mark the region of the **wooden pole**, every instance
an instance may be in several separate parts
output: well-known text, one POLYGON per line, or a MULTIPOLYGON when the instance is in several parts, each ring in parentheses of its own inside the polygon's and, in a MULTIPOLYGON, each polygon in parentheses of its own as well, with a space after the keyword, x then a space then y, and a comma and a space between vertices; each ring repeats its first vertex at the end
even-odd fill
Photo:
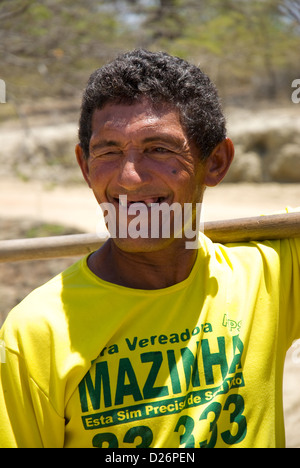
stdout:
MULTIPOLYGON (((210 222, 204 224, 204 234, 216 243, 234 243, 254 241, 259 241, 300 237, 300 212, 279 215, 265 216, 210 222)), ((7 262, 14 262, 18 261, 83 256, 101 247, 107 240, 108 236, 101 237, 96 234, 80 234, 74 235, 40 238, 9 240, 0 241, 0 263, 7 262)))
POLYGON ((293 213, 289 213, 277 215, 263 216, 213 222, 204 225, 204 231, 206 236, 210 238, 213 242, 220 243, 230 243, 256 241, 272 240, 290 238, 300 237, 300 212, 295 212, 293 213))
POLYGON ((11 240, 5 240, 0 242, 0 262, 8 262, 30 260, 35 260, 70 257, 83 256, 98 249, 109 238, 103 236, 103 238, 95 234, 75 234, 77 235, 56 236, 40 238, 21 239, 11 240))

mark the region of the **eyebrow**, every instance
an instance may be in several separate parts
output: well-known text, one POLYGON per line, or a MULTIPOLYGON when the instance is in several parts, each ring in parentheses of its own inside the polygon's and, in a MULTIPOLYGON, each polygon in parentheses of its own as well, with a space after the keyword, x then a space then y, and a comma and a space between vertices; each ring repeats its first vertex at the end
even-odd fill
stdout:
POLYGON ((162 133, 164 134, 158 134, 155 136, 146 138, 142 141, 146 144, 150 143, 154 143, 159 141, 171 144, 178 146, 181 146, 183 142, 181 139, 176 137, 172 135, 166 134, 162 133))
MULTIPOLYGON (((160 142, 171 144, 177 146, 182 146, 183 142, 181 139, 174 136, 163 133, 153 136, 144 138, 142 141, 142 144, 146 144, 160 142)), ((110 140, 102 140, 94 144, 91 148, 92 151, 109 147, 118 147, 122 146, 122 143, 118 141, 110 140)))
POLYGON ((121 144, 121 143, 116 141, 110 140, 103 140, 95 144, 91 147, 91 151, 94 151, 98 149, 101 149, 109 147, 113 147, 120 146, 121 144))

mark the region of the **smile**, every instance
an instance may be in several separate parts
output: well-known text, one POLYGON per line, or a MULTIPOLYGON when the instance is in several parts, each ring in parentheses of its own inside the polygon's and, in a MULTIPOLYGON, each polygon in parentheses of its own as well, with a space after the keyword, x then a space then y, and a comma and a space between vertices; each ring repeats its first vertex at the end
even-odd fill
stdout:
POLYGON ((128 207, 134 204, 140 204, 145 205, 149 208, 156 204, 160 204, 164 202, 167 198, 162 196, 156 197, 148 197, 144 199, 141 199, 131 200, 127 198, 127 195, 120 195, 119 197, 114 199, 121 207, 128 207))

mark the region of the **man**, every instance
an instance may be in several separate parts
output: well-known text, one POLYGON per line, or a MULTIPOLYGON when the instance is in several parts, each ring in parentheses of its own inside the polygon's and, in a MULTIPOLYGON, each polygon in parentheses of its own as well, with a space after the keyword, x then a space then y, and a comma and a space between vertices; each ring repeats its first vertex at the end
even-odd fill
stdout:
POLYGON ((1 447, 73 447, 126 448, 280 447, 284 446, 284 426, 282 404, 282 379, 285 354, 293 340, 300 337, 299 289, 300 239, 223 246, 213 243, 201 233, 196 249, 187 245, 197 225, 197 207, 201 204, 206 186, 215 186, 223 179, 233 158, 233 145, 226 135, 225 122, 216 90, 210 80, 196 67, 166 54, 138 50, 122 56, 93 74, 84 93, 76 155, 84 177, 100 205, 111 210, 115 224, 110 240, 100 249, 82 260, 31 294, 9 314, 0 336, 5 348, 5 359, 1 366, 1 447), (163 236, 163 216, 152 217, 153 209, 169 206, 169 236, 163 236), (138 236, 140 225, 131 236, 130 228, 139 214, 146 234, 138 236), (177 217, 187 211, 189 215, 178 224, 177 217))

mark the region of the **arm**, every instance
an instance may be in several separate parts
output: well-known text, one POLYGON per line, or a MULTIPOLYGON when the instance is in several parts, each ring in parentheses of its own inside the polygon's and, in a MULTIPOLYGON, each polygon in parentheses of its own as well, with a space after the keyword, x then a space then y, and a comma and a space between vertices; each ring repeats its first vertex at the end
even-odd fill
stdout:
POLYGON ((0 448, 39 448, 62 447, 64 439, 64 419, 57 414, 48 399, 30 375, 30 368, 20 353, 10 348, 6 335, 5 330, 2 330, 1 337, 0 389, 0 448))

